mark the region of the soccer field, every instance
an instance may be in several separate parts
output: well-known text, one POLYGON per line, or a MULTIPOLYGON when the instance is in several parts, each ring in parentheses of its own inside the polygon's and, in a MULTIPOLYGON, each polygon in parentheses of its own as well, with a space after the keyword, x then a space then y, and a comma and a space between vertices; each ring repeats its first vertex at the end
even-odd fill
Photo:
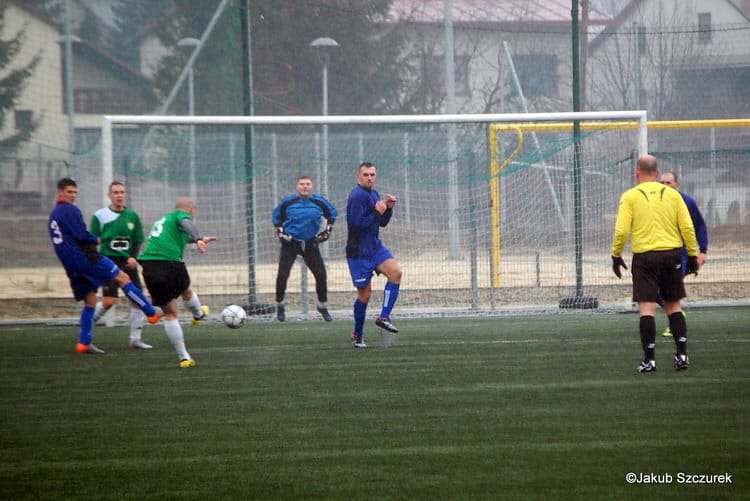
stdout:
MULTIPOLYGON (((749 308, 691 309, 688 314, 690 370, 678 373, 672 369, 673 340, 657 337, 657 373, 635 374, 641 353, 636 314, 570 314, 489 318, 409 319, 396 322, 402 333, 381 338, 370 319, 366 328, 366 351, 349 347, 350 321, 248 323, 236 332, 216 323, 184 327, 189 348, 198 365, 182 371, 161 327, 147 326, 143 338, 156 347, 149 352, 127 350, 127 327, 96 328, 94 342, 108 353, 101 357, 75 354, 76 326, 1 326, 0 335, 0 499, 524 499, 746 498, 750 476, 750 364, 749 308)), ((661 311, 656 324, 660 333, 667 323, 661 311)))

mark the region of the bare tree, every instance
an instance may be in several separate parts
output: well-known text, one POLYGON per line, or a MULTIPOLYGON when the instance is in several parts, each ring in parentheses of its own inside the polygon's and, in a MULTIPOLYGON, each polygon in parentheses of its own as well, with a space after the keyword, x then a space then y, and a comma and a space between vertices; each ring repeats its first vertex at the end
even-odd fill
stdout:
POLYGON ((663 119, 678 112, 676 69, 683 67, 687 61, 700 55, 705 49, 699 46, 690 24, 684 7, 674 0, 672 6, 660 2, 653 11, 636 10, 629 25, 624 24, 612 30, 605 30, 592 44, 589 73, 589 94, 593 109, 624 109, 647 108, 652 119, 663 119))

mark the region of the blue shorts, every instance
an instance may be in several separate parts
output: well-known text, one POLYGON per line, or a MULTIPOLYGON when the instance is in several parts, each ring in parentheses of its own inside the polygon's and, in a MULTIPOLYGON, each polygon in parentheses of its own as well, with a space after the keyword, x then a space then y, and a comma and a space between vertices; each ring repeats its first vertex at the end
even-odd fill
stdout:
POLYGON ((392 253, 387 247, 381 247, 373 257, 368 259, 354 259, 348 258, 347 260, 353 284, 355 288, 361 288, 367 286, 370 282, 373 274, 378 266, 387 260, 394 258, 392 253))
POLYGON ((66 269, 75 300, 80 301, 84 299, 90 292, 94 292, 103 284, 119 275, 121 270, 113 261, 105 256, 102 256, 99 262, 95 264, 88 262, 86 266, 78 266, 73 269, 66 269))

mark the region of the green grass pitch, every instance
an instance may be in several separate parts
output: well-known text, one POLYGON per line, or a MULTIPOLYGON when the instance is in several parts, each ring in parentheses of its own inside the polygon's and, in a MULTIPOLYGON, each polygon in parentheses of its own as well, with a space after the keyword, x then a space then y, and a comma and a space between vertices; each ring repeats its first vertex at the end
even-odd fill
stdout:
MULTIPOLYGON (((396 321, 402 333, 382 339, 371 319, 366 325, 367 350, 353 350, 349 343, 350 321, 250 323, 235 331, 218 324, 184 325, 188 347, 198 363, 194 369, 181 370, 161 326, 146 326, 144 339, 156 347, 149 352, 127 350, 127 327, 96 328, 95 343, 108 352, 103 356, 79 355, 75 352, 76 326, 2 326, 0 337, 0 499, 498 499, 746 498, 750 480, 750 308, 695 309, 688 312, 690 370, 678 373, 672 369, 673 340, 657 337, 657 373, 635 374, 641 355, 637 314, 572 314, 490 318, 410 319, 396 321), (722 478, 685 476, 731 474, 731 483, 688 484, 684 481, 722 478), (627 483, 627 473, 641 474, 641 483, 627 483)), ((660 311, 656 325, 661 332, 667 321, 660 311)))

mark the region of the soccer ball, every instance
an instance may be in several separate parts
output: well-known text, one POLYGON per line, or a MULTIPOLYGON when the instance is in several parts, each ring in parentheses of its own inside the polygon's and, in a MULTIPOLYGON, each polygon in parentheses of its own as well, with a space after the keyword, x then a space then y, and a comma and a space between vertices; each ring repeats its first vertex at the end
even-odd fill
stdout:
POLYGON ((238 305, 227 305, 222 312, 222 318, 226 326, 233 329, 237 329, 243 325, 247 319, 247 314, 245 310, 238 305))

